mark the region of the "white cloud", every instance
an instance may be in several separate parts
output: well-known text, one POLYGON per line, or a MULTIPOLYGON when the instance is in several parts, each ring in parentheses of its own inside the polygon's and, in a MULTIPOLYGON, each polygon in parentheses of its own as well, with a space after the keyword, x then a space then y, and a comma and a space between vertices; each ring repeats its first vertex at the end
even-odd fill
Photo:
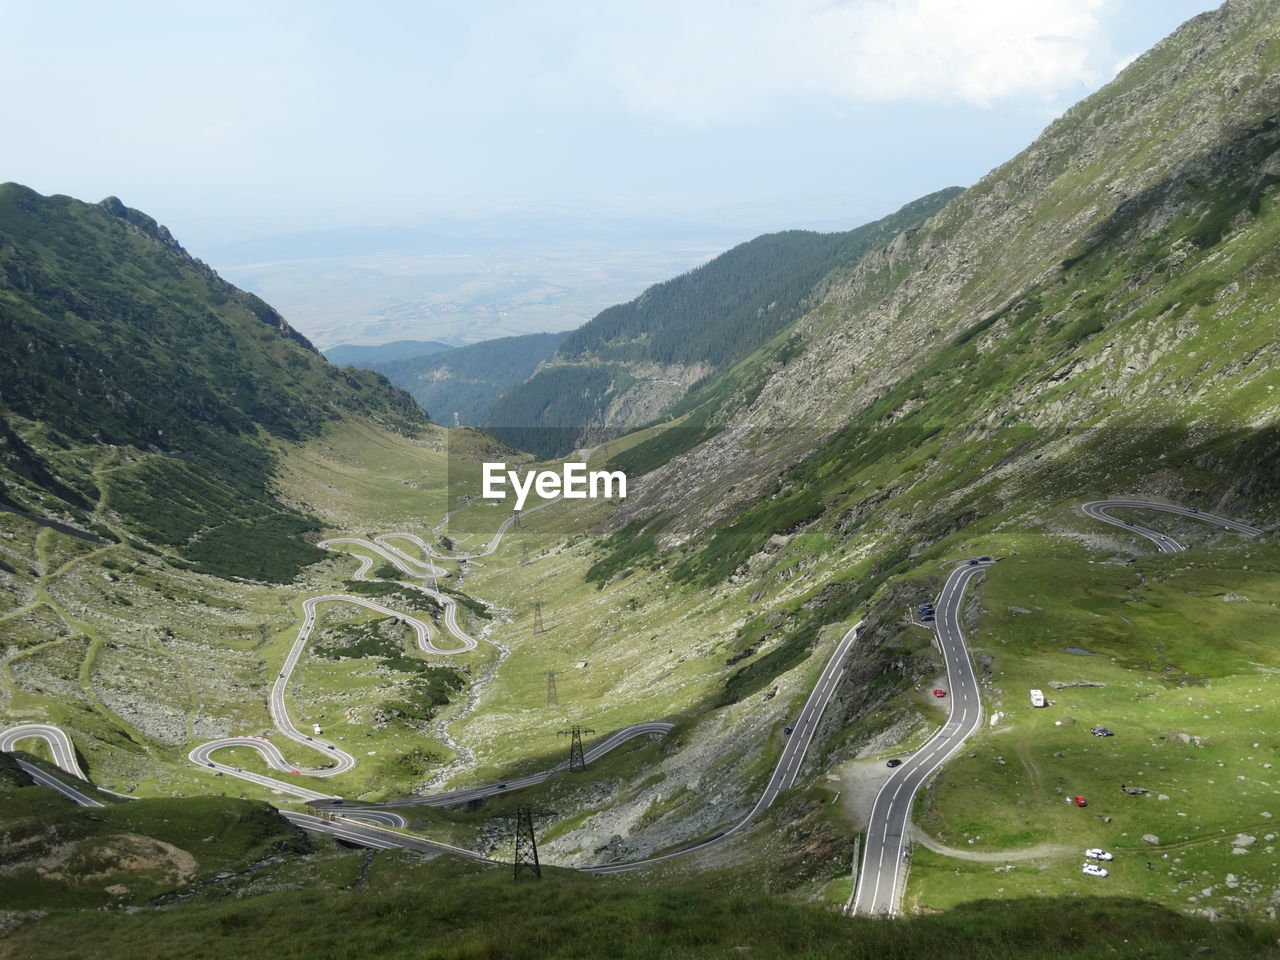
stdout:
POLYGON ((867 0, 825 7, 812 20, 815 41, 824 41, 818 63, 831 90, 855 99, 878 101, 944 99, 984 106, 1008 97, 1048 97, 1075 83, 1094 79, 1087 66, 1090 42, 1099 38, 1100 27, 1096 14, 1102 0, 867 0))
POLYGON ((591 5, 563 0, 560 6, 538 4, 536 16, 518 5, 501 22, 499 43, 491 33, 483 37, 489 64, 496 49, 513 50, 532 35, 558 36, 564 58, 557 63, 533 63, 525 93, 542 89, 548 98, 572 104, 587 100, 608 103, 629 113, 668 123, 703 125, 761 117, 806 100, 828 100, 835 109, 846 103, 921 101, 960 103, 984 107, 1012 99, 1045 100, 1101 79, 1092 62, 1104 41, 1098 14, 1106 0, 657 0, 591 5))

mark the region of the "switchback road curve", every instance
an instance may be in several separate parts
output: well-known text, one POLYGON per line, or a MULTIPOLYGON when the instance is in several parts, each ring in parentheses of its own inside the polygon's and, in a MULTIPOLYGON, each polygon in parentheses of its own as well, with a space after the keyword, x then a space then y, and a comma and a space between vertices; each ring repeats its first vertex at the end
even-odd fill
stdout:
MULTIPOLYGON (((563 763, 552 770, 483 787, 457 790, 429 797, 411 797, 381 805, 355 805, 338 810, 331 804, 323 806, 329 817, 284 810, 280 811, 287 820, 304 829, 324 833, 373 849, 401 848, 457 855, 476 862, 492 862, 476 852, 388 830, 384 827, 405 827, 406 821, 394 808, 419 805, 447 806, 541 783, 564 767, 563 763), (369 820, 381 826, 360 823, 356 820, 369 820)), ((666 861, 723 842, 747 826, 775 801, 778 794, 794 785, 818 723, 839 682, 844 662, 858 634, 860 622, 846 633, 828 661, 795 722, 764 791, 751 811, 738 823, 686 848, 643 860, 581 868, 582 872, 597 874, 619 873, 666 861)), ((619 730, 584 753, 589 763, 637 736, 669 733, 672 724, 648 721, 619 730)), ((241 770, 236 775, 316 802, 317 807, 335 798, 241 770)), ((62 746, 56 756, 74 764, 75 754, 68 737, 57 727, 41 727, 52 732, 62 746)), ((26 736, 36 736, 20 726, 0 733, 0 744, 11 744, 26 736)), ((101 804, 60 784, 53 787, 84 806, 101 804)), ((282 763, 278 750, 260 741, 251 745, 282 763)), ((192 752, 193 760, 198 750, 214 748, 207 744, 192 752)))
MULTIPOLYGON (((44 724, 26 724, 12 727, 0 732, 0 751, 13 752, 18 742, 29 739, 43 740, 49 747, 54 763, 58 768, 87 783, 87 778, 81 768, 73 745, 66 733, 56 726, 44 724)), ((38 784, 62 794, 82 806, 100 808, 103 804, 79 790, 50 775, 37 766, 19 758, 15 762, 38 784)))
MULTIPOLYGON (((440 592, 417 584, 404 584, 429 596, 442 606, 444 625, 461 645, 443 649, 433 642, 430 624, 416 617, 398 612, 367 598, 342 594, 330 594, 307 598, 303 603, 303 623, 270 692, 268 707, 273 724, 282 735, 301 745, 318 751, 332 763, 325 767, 303 767, 289 762, 273 743, 258 737, 226 737, 201 744, 189 753, 189 760, 202 768, 270 787, 306 800, 332 799, 332 795, 218 762, 212 758, 212 752, 229 747, 247 747, 259 753, 270 768, 292 775, 327 778, 346 773, 355 767, 356 759, 332 743, 299 730, 289 716, 286 699, 289 682, 318 619, 318 604, 339 602, 353 604, 400 620, 414 630, 419 648, 426 653, 440 655, 456 654, 475 649, 479 644, 457 624, 457 601, 440 592)), ((392 547, 357 538, 332 538, 319 544, 326 548, 339 543, 350 544, 370 551, 391 563, 407 575, 441 576, 445 571, 433 564, 417 561, 392 547), (412 568, 414 564, 427 573, 418 575, 412 568)), ((367 556, 355 555, 361 563, 354 576, 365 581, 374 561, 367 556)), ((420 542, 413 534, 393 534, 420 542)))
MULTIPOLYGON (((853 908, 858 913, 894 914, 911 799, 924 781, 982 722, 976 680, 959 625, 959 607, 970 578, 991 564, 972 561, 954 569, 938 599, 938 638, 948 667, 951 715, 947 723, 906 763, 899 767, 877 796, 868 830, 868 841, 853 908)), ((763 793, 751 811, 737 824, 689 847, 639 861, 583 868, 585 872, 603 874, 641 868, 720 843, 746 827, 796 780, 818 722, 837 685, 844 661, 857 635, 859 624, 846 633, 822 672, 796 722, 763 793)), ((408 798, 382 806, 355 807, 334 820, 288 811, 281 813, 300 826, 377 849, 404 848, 451 853, 478 861, 487 860, 479 854, 347 819, 368 819, 391 828, 404 825, 404 818, 387 807, 459 803, 542 782, 557 769, 489 786, 452 791, 434 797, 408 798)), ((1149 508, 1192 517, 1253 536, 1264 533, 1258 528, 1192 510, 1140 501, 1096 501, 1082 506, 1088 516, 1141 533, 1167 553, 1185 549, 1160 532, 1127 524, 1105 514, 1106 509, 1118 507, 1149 508)), ((22 739, 36 736, 49 744, 58 767, 84 780, 71 742, 58 727, 31 723, 0 732, 0 749, 9 751, 22 739)), ((638 724, 615 733, 587 753, 590 761, 635 735, 668 732, 668 723, 638 724)), ((42 783, 85 805, 101 805, 95 800, 20 760, 20 764, 42 783)), ((328 795, 236 770, 237 775, 310 800, 326 800, 328 795)), ((277 749, 253 738, 231 738, 235 745, 253 745, 277 769, 291 769, 277 749)), ((196 751, 217 749, 208 743, 193 752, 192 761, 208 766, 207 752, 197 759, 196 751)), ((378 550, 366 541, 355 541, 390 560, 398 550, 378 550)), ((362 557, 362 574, 372 562, 362 557)), ((307 620, 315 623, 312 609, 307 620)))
POLYGON ((1262 529, 1195 509, 1175 505, 1136 500, 1115 499, 1088 502, 1082 505, 1081 510, 1086 516, 1136 533, 1152 541, 1162 552, 1173 553, 1185 551, 1186 547, 1174 538, 1147 527, 1113 517, 1107 511, 1118 508, 1128 508, 1154 510, 1186 517, 1238 532, 1250 537, 1260 537, 1265 533, 1262 529))

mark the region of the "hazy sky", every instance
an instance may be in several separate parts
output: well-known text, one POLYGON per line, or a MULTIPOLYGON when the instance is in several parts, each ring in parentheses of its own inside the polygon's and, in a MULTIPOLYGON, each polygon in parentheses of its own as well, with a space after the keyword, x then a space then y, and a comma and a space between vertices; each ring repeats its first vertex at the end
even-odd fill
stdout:
POLYGON ((588 217, 649 216, 740 225, 746 233, 789 226, 849 227, 947 184, 967 185, 1026 145, 1058 112, 1110 79, 1117 67, 1211 4, 1205 0, 493 0, 485 2, 183 2, 0 0, 6 54, 0 61, 0 177, 94 201, 110 193, 156 216, 199 254, 199 242, 333 226, 419 223, 432 217, 517 212, 588 217))

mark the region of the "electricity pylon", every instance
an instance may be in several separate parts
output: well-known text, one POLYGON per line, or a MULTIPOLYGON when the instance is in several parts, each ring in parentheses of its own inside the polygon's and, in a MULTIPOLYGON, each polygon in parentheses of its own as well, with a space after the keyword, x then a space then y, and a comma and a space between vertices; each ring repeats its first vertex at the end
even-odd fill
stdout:
POLYGON ((514 842, 513 879, 517 881, 525 870, 530 872, 538 879, 542 879, 533 824, 533 811, 529 805, 519 805, 515 819, 514 842))
POLYGON ((546 681, 547 685, 546 692, 547 707, 550 708, 559 706, 558 694, 557 690, 555 677, 561 671, 552 670, 546 671, 546 681))
POLYGON ((586 763, 582 743, 582 734, 595 734, 594 730, 581 727, 580 725, 574 724, 571 729, 559 731, 559 735, 571 737, 569 764, 569 772, 585 771, 586 763))

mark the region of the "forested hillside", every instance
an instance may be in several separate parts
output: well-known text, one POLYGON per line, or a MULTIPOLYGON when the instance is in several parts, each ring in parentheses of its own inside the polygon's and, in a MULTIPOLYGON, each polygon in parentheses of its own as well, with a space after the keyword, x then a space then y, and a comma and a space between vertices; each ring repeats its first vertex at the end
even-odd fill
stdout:
POLYGON ((814 305, 822 294, 816 287, 831 270, 856 263, 864 254, 888 243, 895 235, 927 219, 961 191, 951 187, 912 202, 890 216, 850 231, 825 234, 799 230, 765 235, 738 246, 685 275, 651 287, 633 301, 609 308, 567 337, 551 363, 496 402, 486 424, 505 441, 543 455, 561 454, 578 445, 661 417, 691 389, 758 347, 814 305))
POLYGON ((279 502, 270 486, 274 460, 269 439, 297 440, 313 435, 337 417, 361 416, 406 433, 428 422, 410 398, 374 373, 334 368, 269 305, 221 280, 210 268, 188 255, 164 227, 114 198, 92 205, 63 196, 45 197, 11 182, 0 187, 0 408, 5 422, 0 458, 0 505, 88 525, 107 492, 96 462, 107 453, 123 460, 110 476, 111 508, 122 518, 130 536, 171 550, 203 572, 283 580, 320 554, 297 536, 315 525, 311 518, 279 502))
POLYGON ((396 361, 428 356, 452 349, 452 344, 436 341, 398 340, 374 345, 354 344, 342 344, 331 347, 322 352, 330 362, 340 366, 354 366, 374 370, 373 364, 382 364, 396 361))
POLYGON ((494 404, 504 393, 520 384, 553 355, 567 334, 562 332, 533 334, 498 338, 428 355, 394 360, 365 360, 358 364, 383 374, 394 384, 409 392, 437 423, 447 426, 462 425, 472 426, 484 423, 494 404))

